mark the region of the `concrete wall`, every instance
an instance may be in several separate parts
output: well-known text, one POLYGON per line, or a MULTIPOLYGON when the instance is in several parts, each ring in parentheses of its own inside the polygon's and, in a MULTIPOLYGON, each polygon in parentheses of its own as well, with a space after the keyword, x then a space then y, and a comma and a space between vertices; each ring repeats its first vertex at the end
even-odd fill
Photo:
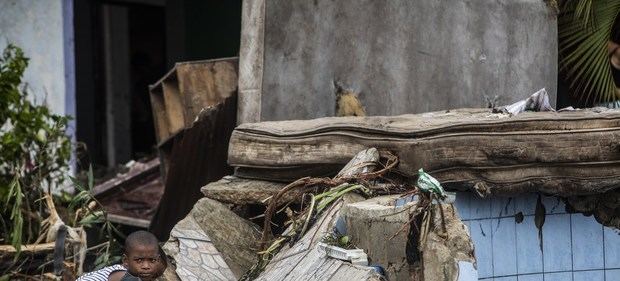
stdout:
POLYGON ((72 34, 65 34, 65 29, 72 31, 71 8, 72 1, 62 0, 0 0, 0 49, 4 49, 7 43, 12 43, 22 48, 26 56, 30 58, 30 63, 24 75, 24 82, 28 84, 29 91, 34 100, 39 104, 46 102, 55 113, 70 114, 74 112, 72 108, 67 108, 66 104, 73 106, 71 100, 67 103, 67 92, 71 96, 73 85, 72 60, 65 55, 66 48, 69 48, 67 54, 72 55, 72 34), (65 60, 71 64, 67 69, 65 60), (67 23, 62 19, 68 19, 67 23))
POLYGON ((564 203, 554 197, 543 196, 542 202, 545 206, 546 212, 545 222, 542 228, 542 250, 534 218, 537 196, 533 194, 526 194, 512 198, 481 199, 471 193, 457 193, 455 205, 460 216, 469 229, 475 245, 475 252, 480 280, 490 280, 513 281, 521 280, 536 281, 550 280, 567 281, 603 281, 620 280, 620 231, 602 226, 591 216, 587 217, 581 214, 570 214, 566 212, 564 203), (520 224, 515 221, 515 214, 520 212, 525 216, 520 224))
POLYGON ((390 115, 422 112, 459 107, 480 107, 484 105, 484 96, 500 96, 500 102, 509 103, 525 97, 545 86, 555 102, 557 78, 557 27, 555 13, 541 0, 429 0, 421 1, 401 0, 385 1, 363 0, 253 0, 244 2, 240 62, 240 121, 303 119, 334 115, 335 103, 333 81, 338 80, 361 93, 361 99, 369 115, 390 115))

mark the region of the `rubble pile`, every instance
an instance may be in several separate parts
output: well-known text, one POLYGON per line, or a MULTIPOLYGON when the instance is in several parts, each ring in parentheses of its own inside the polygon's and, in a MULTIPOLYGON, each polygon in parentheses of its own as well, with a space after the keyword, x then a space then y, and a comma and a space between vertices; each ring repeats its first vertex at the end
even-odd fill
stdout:
MULTIPOLYGON (((571 199, 610 192, 620 185, 620 152, 616 141, 620 136, 620 112, 600 109, 577 110, 565 112, 522 112, 517 115, 488 109, 465 109, 414 115, 387 117, 326 118, 303 121, 285 121, 244 124, 236 128, 230 140, 228 160, 236 172, 200 189, 206 198, 199 200, 188 216, 175 226, 164 249, 174 261, 166 275, 169 280, 357 280, 477 280, 474 247, 466 225, 459 218, 451 191, 468 190, 482 196, 499 196, 530 192, 541 192, 571 199)), ((612 224, 617 222, 605 218, 605 210, 616 207, 615 201, 598 198, 594 201, 573 200, 575 210, 593 213, 612 224)))

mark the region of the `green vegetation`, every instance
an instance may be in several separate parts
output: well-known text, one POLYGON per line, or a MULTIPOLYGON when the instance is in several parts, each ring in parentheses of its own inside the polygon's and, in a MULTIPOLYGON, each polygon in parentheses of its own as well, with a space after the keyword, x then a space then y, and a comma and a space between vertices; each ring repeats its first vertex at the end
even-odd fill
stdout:
POLYGON ((3 206, 0 210, 2 214, 0 222, 0 242, 4 243, 8 242, 19 250, 21 244, 33 242, 39 236, 40 224, 34 218, 44 210, 43 202, 39 200, 42 195, 65 181, 68 170, 68 162, 70 158, 71 148, 70 141, 65 132, 69 118, 51 113, 46 106, 36 105, 29 101, 21 83, 22 76, 28 64, 28 60, 19 48, 9 45, 4 51, 0 60, 0 200, 3 206), (4 219, 10 217, 10 222, 4 219))
POLYGON ((118 243, 113 237, 124 237, 107 219, 107 215, 90 192, 94 183, 92 169, 89 170, 86 183, 82 183, 69 175, 69 163, 71 156, 71 142, 66 133, 69 117, 52 113, 45 105, 38 105, 29 100, 28 95, 22 82, 22 78, 28 64, 28 59, 18 47, 10 45, 3 51, 0 60, 0 244, 11 244, 17 251, 13 264, 7 268, 0 268, 0 279, 19 272, 27 257, 20 257, 20 250, 23 245, 45 242, 44 238, 56 237, 57 224, 64 224, 72 229, 74 233, 90 227, 99 229, 103 243, 86 250, 85 240, 81 246, 82 250, 97 251, 97 259, 95 263, 99 267, 118 262, 118 243), (61 186, 72 186, 77 190, 75 194, 51 192, 61 186))
POLYGON ((612 75, 607 49, 607 44, 610 39, 616 19, 620 13, 620 0, 595 1, 591 0, 567 0, 560 6, 559 27, 560 69, 567 74, 571 81, 570 88, 577 98, 582 102, 589 103, 618 101, 620 97, 616 89, 612 75))

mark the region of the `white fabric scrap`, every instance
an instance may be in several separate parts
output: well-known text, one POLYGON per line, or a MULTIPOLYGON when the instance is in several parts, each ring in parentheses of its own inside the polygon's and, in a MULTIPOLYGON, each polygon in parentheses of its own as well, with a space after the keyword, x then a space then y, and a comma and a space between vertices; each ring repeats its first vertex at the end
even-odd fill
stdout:
POLYGON ((528 98, 506 106, 500 108, 500 112, 508 113, 512 115, 516 115, 522 112, 527 111, 537 111, 535 112, 544 111, 556 111, 551 105, 550 106, 548 93, 547 93, 545 88, 543 88, 533 94, 528 98))

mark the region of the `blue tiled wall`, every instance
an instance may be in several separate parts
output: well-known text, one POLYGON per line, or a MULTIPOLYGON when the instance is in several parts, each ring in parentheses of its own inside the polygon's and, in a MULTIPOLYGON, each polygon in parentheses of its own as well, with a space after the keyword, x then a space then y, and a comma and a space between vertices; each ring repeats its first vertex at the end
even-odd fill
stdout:
POLYGON ((620 281, 620 232, 599 224, 592 216, 588 217, 581 214, 567 214, 563 202, 554 197, 543 196, 542 200, 546 210, 545 222, 542 231, 542 244, 539 238, 539 232, 535 225, 534 216, 538 194, 529 194, 511 198, 502 198, 482 199, 471 193, 458 193, 455 204, 459 214, 470 230, 475 249, 480 280, 513 281, 620 281), (515 214, 521 212, 524 216, 522 222, 516 223, 515 214))

